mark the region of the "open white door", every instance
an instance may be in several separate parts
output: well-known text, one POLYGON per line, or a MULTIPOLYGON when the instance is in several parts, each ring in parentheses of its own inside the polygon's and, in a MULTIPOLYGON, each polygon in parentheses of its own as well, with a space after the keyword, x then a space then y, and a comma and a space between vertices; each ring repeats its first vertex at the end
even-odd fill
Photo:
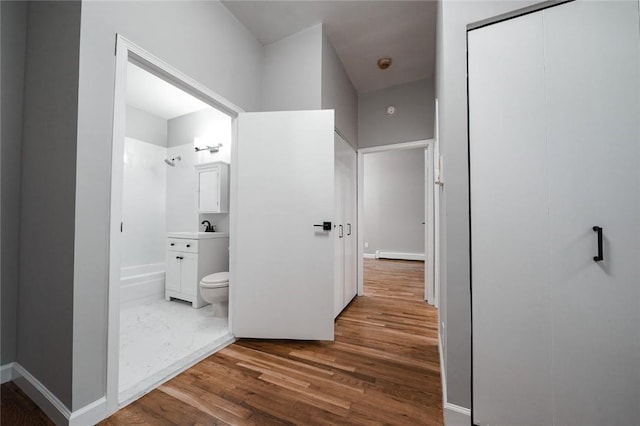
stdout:
POLYGON ((334 242, 332 237, 334 216, 334 111, 324 111, 245 113, 239 114, 237 131, 236 240, 236 273, 232 291, 232 332, 237 337, 318 340, 334 340, 334 242), (330 230, 323 230, 322 223, 331 221, 330 230))

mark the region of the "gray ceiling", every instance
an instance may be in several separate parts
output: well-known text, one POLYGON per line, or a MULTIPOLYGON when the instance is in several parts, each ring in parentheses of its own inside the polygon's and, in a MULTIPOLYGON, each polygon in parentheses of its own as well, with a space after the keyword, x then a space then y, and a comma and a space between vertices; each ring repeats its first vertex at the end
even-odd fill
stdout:
POLYGON ((427 0, 409 1, 345 1, 341 0, 323 1, 252 1, 226 0, 224 4, 256 37, 262 44, 268 44, 316 24, 323 23, 328 37, 345 67, 357 91, 363 93, 425 78, 433 77, 435 65, 435 48, 436 2, 427 0), (393 58, 393 64, 389 69, 382 71, 377 68, 377 59, 387 56, 393 58))

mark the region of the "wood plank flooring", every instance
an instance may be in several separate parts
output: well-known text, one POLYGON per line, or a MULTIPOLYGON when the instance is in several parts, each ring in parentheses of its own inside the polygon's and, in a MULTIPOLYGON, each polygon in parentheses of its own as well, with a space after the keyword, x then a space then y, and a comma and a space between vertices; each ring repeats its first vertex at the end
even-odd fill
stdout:
POLYGON ((0 390, 0 424, 4 426, 14 425, 45 426, 53 426, 54 424, 38 406, 16 385, 12 381, 1 385, 0 390))
MULTIPOLYGON (((365 295, 354 300, 336 321, 336 341, 329 342, 241 340, 206 359, 103 421, 100 425, 156 425, 295 424, 310 425, 341 424, 370 425, 386 424, 401 425, 442 425, 442 402, 437 335, 437 311, 424 302, 423 263, 415 262, 365 259, 365 295)), ((5 424, 39 424, 29 422, 5 424)), ((5 405, 3 396, 3 425, 5 405)))

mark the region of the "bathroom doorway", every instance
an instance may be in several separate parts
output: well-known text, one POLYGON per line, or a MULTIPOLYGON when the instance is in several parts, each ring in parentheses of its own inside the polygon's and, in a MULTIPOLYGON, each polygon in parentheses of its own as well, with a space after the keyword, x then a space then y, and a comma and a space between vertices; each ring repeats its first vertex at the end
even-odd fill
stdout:
MULTIPOLYGON (((107 394, 108 411, 112 412, 140 397, 153 388, 233 341, 230 331, 227 304, 223 297, 210 297, 210 291, 200 291, 210 283, 200 283, 213 274, 225 274, 227 289, 229 280, 229 245, 231 221, 230 185, 235 117, 241 110, 123 38, 119 37, 117 50, 112 167, 107 394)), ((224 283, 215 282, 214 287, 224 287, 224 283)))

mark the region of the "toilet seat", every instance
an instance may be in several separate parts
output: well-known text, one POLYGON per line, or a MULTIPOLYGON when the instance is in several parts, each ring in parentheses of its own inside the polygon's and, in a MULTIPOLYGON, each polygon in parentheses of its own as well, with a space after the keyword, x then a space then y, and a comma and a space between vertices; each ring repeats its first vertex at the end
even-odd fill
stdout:
POLYGON ((201 287, 206 288, 215 288, 228 287, 229 283, 229 272, 220 272, 212 274, 203 277, 200 283, 201 287))

